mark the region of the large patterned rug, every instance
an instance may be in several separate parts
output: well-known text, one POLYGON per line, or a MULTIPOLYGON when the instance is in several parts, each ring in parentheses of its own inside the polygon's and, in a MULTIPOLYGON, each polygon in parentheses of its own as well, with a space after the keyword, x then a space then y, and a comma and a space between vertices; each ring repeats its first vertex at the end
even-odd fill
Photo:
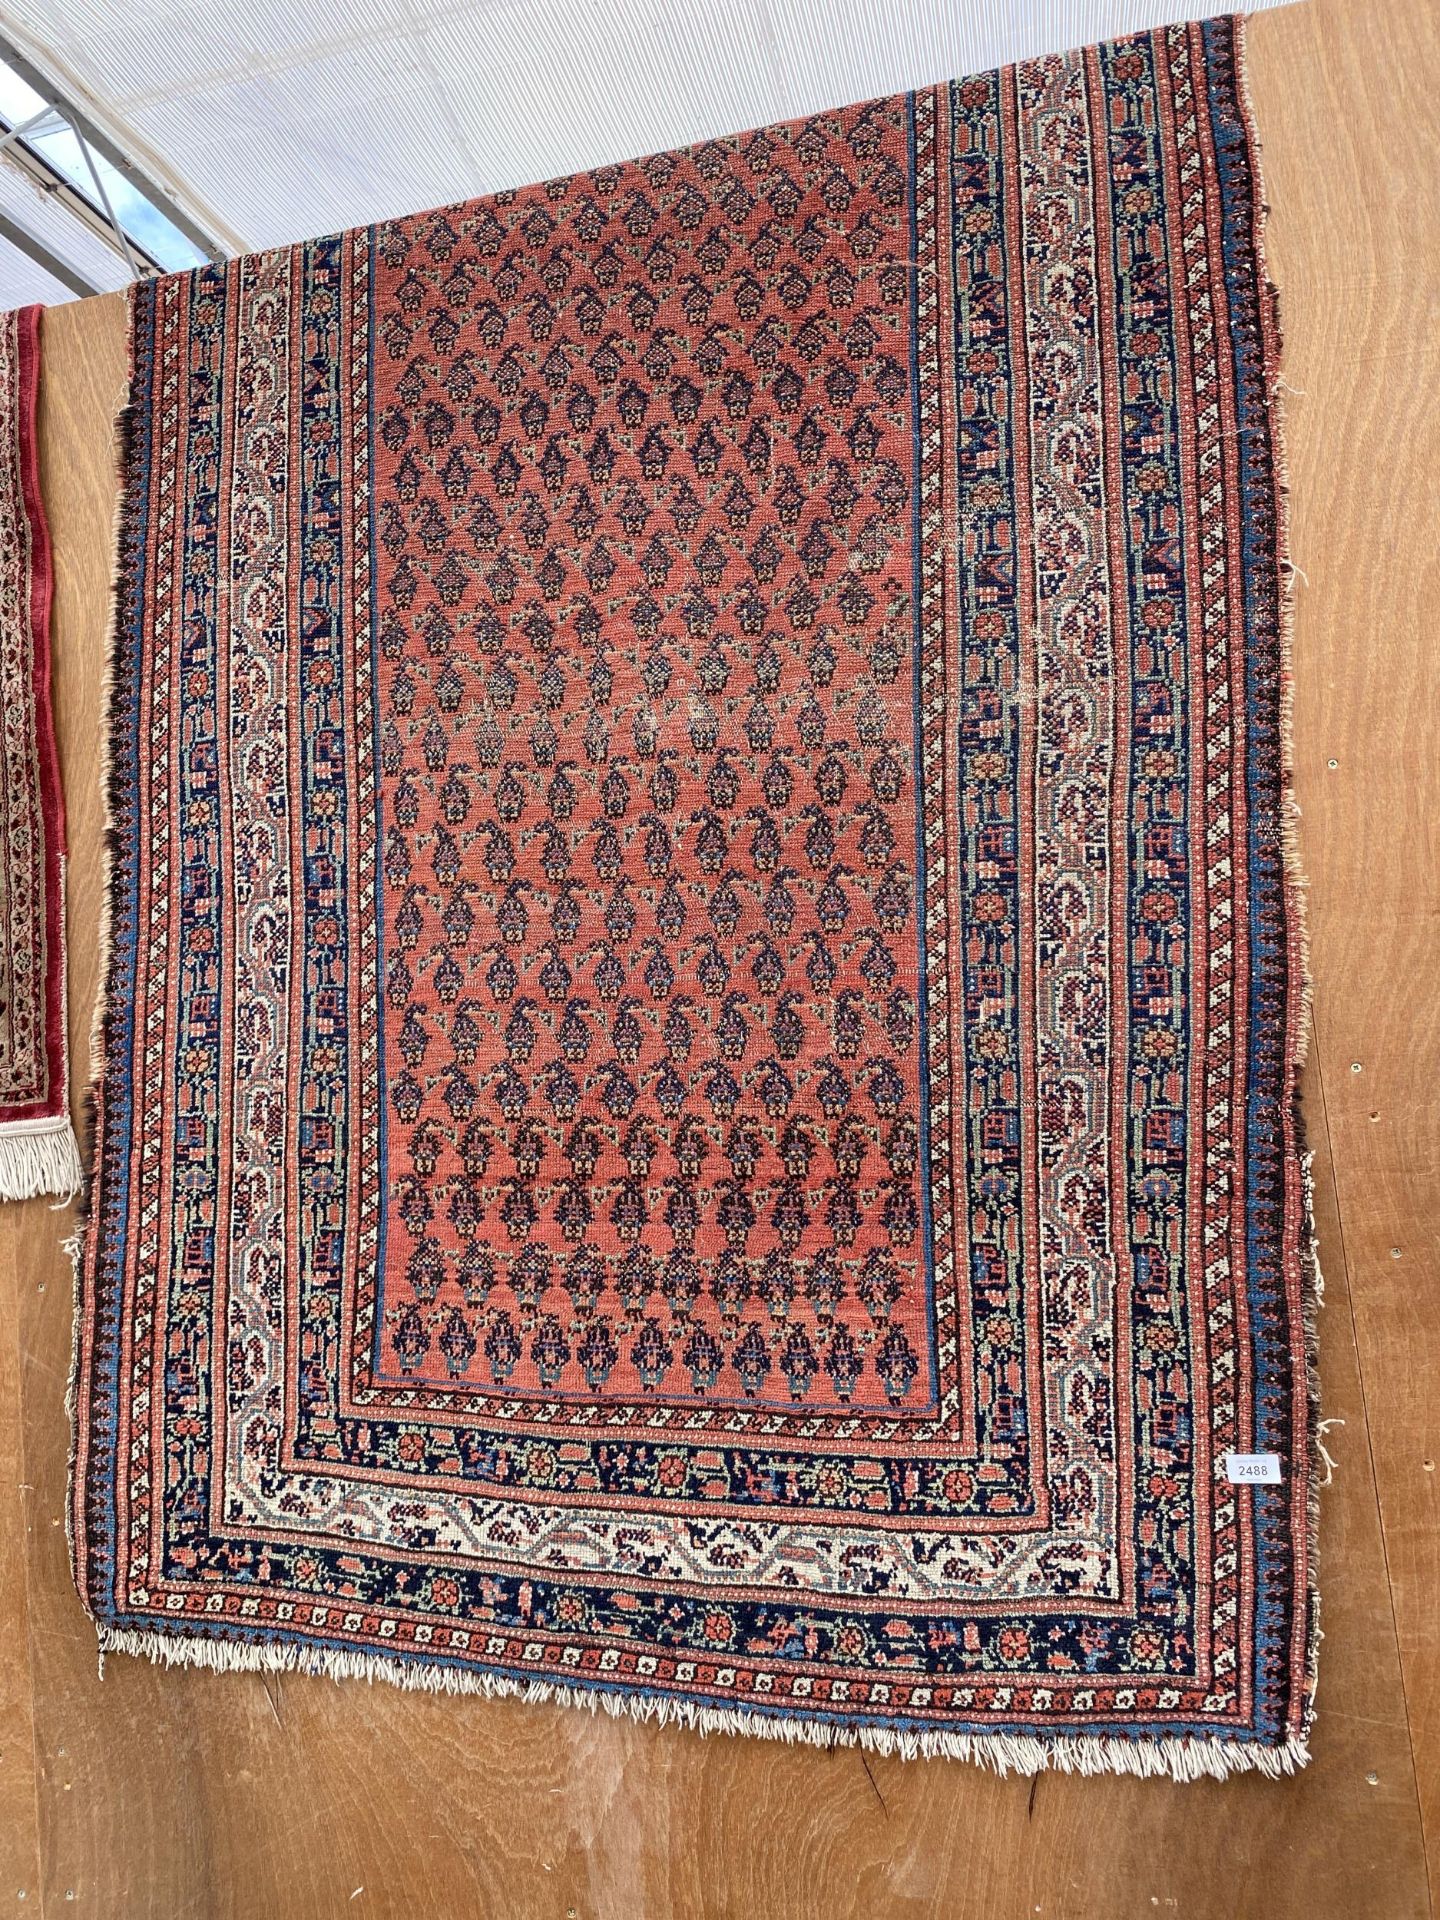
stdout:
POLYGON ((69 1112, 65 994, 64 811, 51 710, 50 619, 53 580, 51 550, 40 490, 37 426, 41 308, 34 306, 0 314, 0 1200, 50 1193, 69 1198, 81 1184, 80 1160, 69 1112))
POLYGON ((1302 1007, 1288 824, 1273 302, 1258 258, 1259 196, 1234 22, 1170 30, 157 282, 136 292, 111 736, 110 959, 77 1376, 75 1571, 106 1648, 221 1666, 281 1665, 568 1699, 756 1734, 1182 1777, 1303 1761, 1314 1663, 1306 1206, 1292 1103, 1302 1007))

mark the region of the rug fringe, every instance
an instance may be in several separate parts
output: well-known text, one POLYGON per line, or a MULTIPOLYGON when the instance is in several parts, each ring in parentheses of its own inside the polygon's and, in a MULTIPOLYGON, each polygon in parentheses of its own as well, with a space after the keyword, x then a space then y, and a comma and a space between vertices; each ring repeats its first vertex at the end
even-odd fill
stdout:
POLYGON ((77 1140, 68 1116, 37 1122, 19 1122, 0 1125, 0 1200, 22 1200, 41 1195, 57 1195, 63 1205, 70 1203, 82 1183, 82 1167, 77 1140))
POLYGON ((98 1630, 101 1671, 110 1653, 131 1654, 165 1666, 194 1666, 218 1671, 295 1672, 336 1680, 382 1681, 405 1690, 514 1699, 605 1712, 612 1717, 682 1727, 700 1734, 738 1734, 826 1748, 852 1745, 899 1758, 945 1758, 975 1762, 1001 1774, 1033 1775, 1046 1769, 1088 1775, 1113 1774, 1169 1778, 1179 1783, 1256 1771, 1275 1779, 1295 1773, 1310 1760, 1304 1738, 1294 1737, 1275 1747, 1214 1739, 1066 1736, 1051 1740, 1006 1731, 956 1733, 849 1724, 697 1705, 693 1703, 547 1681, 516 1679, 452 1667, 416 1666, 382 1656, 310 1648, 294 1643, 261 1644, 100 1626, 98 1630))

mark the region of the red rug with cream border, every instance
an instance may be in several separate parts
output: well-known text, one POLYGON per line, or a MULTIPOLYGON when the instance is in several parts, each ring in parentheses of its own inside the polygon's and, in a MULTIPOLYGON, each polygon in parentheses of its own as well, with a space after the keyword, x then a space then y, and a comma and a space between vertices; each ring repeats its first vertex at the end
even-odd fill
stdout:
POLYGON ((0 313, 0 1199, 21 1199, 38 1194, 73 1195, 81 1183, 80 1161, 69 1113, 66 1028, 64 894, 65 825, 51 707, 50 668, 51 551, 40 490, 37 435, 41 307, 0 313))

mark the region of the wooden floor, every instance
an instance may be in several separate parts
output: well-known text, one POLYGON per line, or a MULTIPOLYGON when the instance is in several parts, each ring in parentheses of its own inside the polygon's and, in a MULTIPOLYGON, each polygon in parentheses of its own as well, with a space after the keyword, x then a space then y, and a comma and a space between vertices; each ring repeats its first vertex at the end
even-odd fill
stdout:
MULTIPOLYGON (((1402 1920, 1430 1912, 1440 1865, 1440 1538, 1435 1527, 1440 1386, 1440 228, 1440 9, 1435 0, 1307 0, 1252 25, 1252 79, 1268 168, 1271 268, 1282 290, 1295 557, 1301 567, 1296 634, 1296 741, 1315 983, 1314 1037, 1304 1087, 1328 1294, 1322 1327, 1324 1398, 1336 1471, 1322 1508, 1324 1631, 1314 1763, 1300 1778, 1189 1785, 1058 1776, 1002 1780, 973 1768, 694 1736, 573 1712, 300 1679, 157 1669, 117 1657, 98 1680, 94 1636, 69 1585, 63 1523, 71 1305, 65 1216, 38 1203, 0 1210, 0 1913, 131 1917, 496 1916, 497 1920, 938 1915, 946 1920, 1194 1915, 1206 1920, 1402 1920)), ((114 297, 58 309, 47 320, 42 458, 57 550, 56 686, 71 823, 72 1053, 86 1061, 99 897, 98 727, 113 488, 110 424, 123 378, 123 311, 114 297)))

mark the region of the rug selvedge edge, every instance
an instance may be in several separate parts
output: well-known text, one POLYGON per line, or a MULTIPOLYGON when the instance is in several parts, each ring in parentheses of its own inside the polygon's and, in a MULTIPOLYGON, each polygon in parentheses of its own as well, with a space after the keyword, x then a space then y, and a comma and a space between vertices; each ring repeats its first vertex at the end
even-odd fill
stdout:
POLYGON ((72 1350, 64 1404, 70 1435, 65 1525, 72 1575, 81 1602, 99 1631, 102 1622, 92 1600, 81 1558, 88 1477, 81 1469, 82 1375, 93 1356, 93 1343, 87 1344, 87 1264, 97 1249, 102 1223, 100 1152, 110 1014, 116 999, 114 926, 116 889, 120 879, 120 829, 114 742, 118 718, 118 671, 123 634, 137 589, 127 557, 130 538, 130 474, 137 426, 136 373, 136 310, 142 291, 134 285, 125 292, 126 374, 112 423, 111 446, 115 494, 111 522, 109 609, 102 658, 99 758, 102 809, 97 944, 97 987, 90 1025, 88 1075, 79 1140, 83 1177, 70 1234, 62 1244, 73 1265, 72 1350))
POLYGON ((1332 1479, 1333 1463, 1323 1443, 1328 1422, 1322 1416, 1318 1317, 1325 1293, 1314 1207, 1314 1150, 1308 1147, 1300 1085, 1308 1054, 1313 988, 1306 896, 1308 888, 1300 841, 1301 808, 1295 798, 1294 645, 1297 567, 1293 558, 1285 394, 1290 389, 1282 374, 1281 294, 1270 270, 1266 235, 1270 209, 1250 75, 1249 20, 1241 13, 1232 18, 1237 103, 1244 127, 1254 192, 1253 244, 1262 336, 1264 376, 1276 518, 1274 550, 1279 630, 1279 729, 1282 779, 1280 837, 1284 874, 1285 918, 1294 983, 1287 1007, 1286 1073, 1290 1104, 1291 1146, 1299 1168, 1301 1210, 1298 1247, 1300 1308, 1307 1406, 1308 1488, 1306 1527, 1306 1586, 1303 1598, 1308 1611, 1300 1740, 1307 1743, 1314 1722, 1320 1642, 1323 1638, 1318 1575, 1320 1492, 1332 1479))

